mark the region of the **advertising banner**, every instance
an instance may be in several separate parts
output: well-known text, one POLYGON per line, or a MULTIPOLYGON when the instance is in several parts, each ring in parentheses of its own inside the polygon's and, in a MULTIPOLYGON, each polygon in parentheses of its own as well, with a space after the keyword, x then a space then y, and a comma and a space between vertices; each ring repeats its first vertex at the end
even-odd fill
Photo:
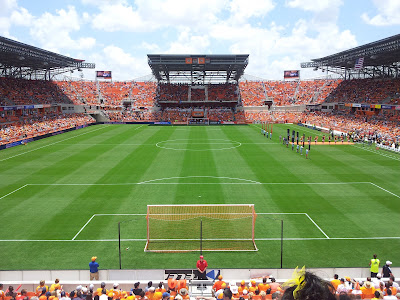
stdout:
POLYGON ((288 70, 284 71, 284 76, 285 80, 287 78, 298 78, 300 77, 299 73, 300 75, 300 70, 288 70))

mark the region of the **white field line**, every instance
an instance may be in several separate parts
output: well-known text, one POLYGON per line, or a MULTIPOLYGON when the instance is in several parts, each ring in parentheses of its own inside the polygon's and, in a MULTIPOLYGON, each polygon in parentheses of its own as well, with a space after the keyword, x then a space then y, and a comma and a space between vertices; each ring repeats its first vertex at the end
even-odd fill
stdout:
POLYGON ((106 127, 102 126, 101 127, 94 130, 89 131, 81 134, 76 135, 72 137, 67 138, 60 141, 55 142, 39 147, 22 153, 11 156, 7 158, 1 159, 0 162, 3 161, 19 156, 47 147, 72 139, 83 135, 97 131, 106 127))
POLYGON ((252 180, 239 178, 235 178, 218 176, 186 176, 182 177, 178 176, 179 177, 172 177, 162 178, 144 181, 142 182, 137 183, 139 184, 143 184, 160 181, 165 180, 176 179, 195 178, 204 178, 223 179, 227 179, 232 180, 243 181, 247 183, 256 184, 261 184, 260 182, 252 180))
POLYGON ((384 191, 398 198, 400 198, 400 196, 389 191, 383 188, 378 185, 375 184, 371 182, 369 183, 384 191))
MULTIPOLYGON (((59 145, 72 146, 70 145, 79 146, 154 146, 157 144, 155 143, 150 144, 144 143, 121 143, 115 144, 107 143, 81 143, 77 144, 67 143, 63 143, 59 145)), ((241 142, 237 142, 235 143, 240 143, 243 145, 263 145, 274 146, 278 145, 277 143, 273 143, 267 142, 261 143, 241 142)), ((219 144, 223 144, 232 145, 232 143, 203 143, 208 145, 219 144)), ((201 143, 199 143, 193 144, 195 143, 191 143, 186 145, 197 145, 201 143)), ((176 144, 175 142, 174 145, 176 144)), ((179 143, 182 144, 184 143, 179 143)))
POLYGON ((0 200, 18 191, 18 190, 22 190, 21 189, 26 187, 27 186, 29 185, 27 184, 24 185, 17 189, 1 197, 0 196, 0 200))
POLYGON ((306 213, 305 214, 314 225, 324 234, 327 239, 330 239, 328 235, 320 228, 310 216, 306 213))
MULTIPOLYGON (((284 241, 295 241, 318 240, 325 240, 323 241, 332 240, 399 240, 400 237, 344 237, 328 238, 330 239, 324 238, 319 238, 315 237, 313 238, 283 238, 284 241)), ((72 240, 68 239, 62 240, 63 239, 47 240, 39 240, 17 239, 13 240, 9 239, 3 239, 5 240, 0 240, 0 244, 2 242, 117 242, 119 239, 100 239, 94 240, 90 239, 84 240, 72 240)), ((281 240, 280 238, 255 238, 255 241, 276 241, 281 240)), ((123 241, 144 242, 148 239, 120 239, 123 241)))
POLYGON ((38 183, 26 184, 32 186, 45 186, 49 185, 60 186, 113 186, 134 185, 153 184, 157 184, 164 185, 162 184, 179 185, 181 184, 202 185, 218 184, 223 185, 248 184, 267 185, 304 185, 302 184, 311 185, 331 185, 354 184, 371 184, 371 182, 343 182, 319 183, 315 182, 303 183, 287 183, 281 182, 263 183, 256 181, 244 179, 236 178, 223 177, 203 176, 188 176, 184 177, 175 177, 155 179, 141 182, 125 183, 69 183, 38 183), (203 182, 205 183, 193 182, 187 182, 189 183, 181 182, 157 182, 163 180, 177 179, 190 178, 190 177, 195 178, 195 177, 202 178, 220 178, 236 180, 244 182, 233 182, 211 183, 203 182))
POLYGON ((75 239, 83 230, 90 222, 95 216, 95 214, 92 215, 92 216, 85 224, 72 239, 72 240, 76 240, 75 239))
MULTIPOLYGON (((326 238, 284 238, 284 240, 314 240, 323 239, 344 240, 348 239, 349 240, 360 239, 358 240, 377 239, 400 239, 400 237, 374 237, 364 238, 360 237, 348 238, 330 238, 315 222, 307 213, 287 213, 281 212, 283 213, 256 213, 262 215, 273 215, 286 214, 290 215, 301 214, 306 215, 311 222, 323 233, 326 238)), ((74 240, 80 233, 90 222, 95 216, 146 216, 146 214, 94 214, 71 240, 0 240, 0 242, 25 241, 42 241, 44 242, 61 241, 116 241, 112 239, 110 240, 74 240)), ((279 184, 370 184, 400 199, 400 196, 389 191, 371 182, 354 182, 332 183, 264 183, 254 182, 254 184, 272 184, 276 185, 279 184)), ((110 184, 26 184, 15 190, 1 197, 0 196, 0 200, 30 185, 34 186, 37 185, 85 185, 83 186, 92 185, 127 185, 142 184, 146 182, 141 183, 132 183, 110 184)), ((255 240, 275 240, 274 238, 267 238, 265 239, 261 238, 255 240)), ((243 183, 236 183, 239 184, 253 184, 245 182, 243 183)), ((136 239, 139 241, 145 240, 147 239, 136 239)), ((211 177, 209 176, 197 176, 200 177, 211 177)), ((281 239, 276 237, 276 241, 281 239)), ((174 184, 182 184, 180 183, 171 183, 174 184)), ((136 240, 134 239, 126 239, 129 240, 136 240)))
POLYGON ((398 157, 393 156, 391 155, 387 155, 390 153, 383 153, 378 151, 385 151, 383 150, 372 150, 365 147, 362 147, 354 144, 353 146, 359 149, 367 151, 381 156, 389 158, 395 160, 400 161, 400 158, 398 157))

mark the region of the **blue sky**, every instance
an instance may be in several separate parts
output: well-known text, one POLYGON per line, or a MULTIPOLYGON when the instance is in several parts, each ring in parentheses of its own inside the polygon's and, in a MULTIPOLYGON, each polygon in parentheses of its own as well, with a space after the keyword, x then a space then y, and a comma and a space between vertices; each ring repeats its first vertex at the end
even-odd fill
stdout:
MULTIPOLYGON (((147 61, 146 54, 250 54, 249 63, 245 73, 262 78, 274 80, 283 79, 283 70, 300 69, 300 62, 308 61, 400 33, 400 0, 200 0, 51 0, 0 0, 0 35, 55 52, 96 63, 96 70, 112 70, 114 80, 131 80, 151 73, 147 61)), ((310 69, 302 69, 301 78, 313 78, 323 75, 310 69)), ((94 79, 94 70, 86 70, 83 75, 88 79, 94 79)))

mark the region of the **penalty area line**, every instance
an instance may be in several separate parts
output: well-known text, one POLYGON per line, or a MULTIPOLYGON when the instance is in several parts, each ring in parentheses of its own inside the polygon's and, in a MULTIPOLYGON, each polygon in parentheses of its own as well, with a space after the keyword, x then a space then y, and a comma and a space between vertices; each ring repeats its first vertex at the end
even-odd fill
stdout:
POLYGON ((371 182, 369 183, 376 187, 394 196, 398 198, 400 198, 400 196, 389 191, 383 188, 378 185, 371 182))
POLYGON ((72 240, 76 240, 75 239, 83 230, 90 222, 96 215, 94 213, 92 216, 85 224, 72 239, 72 240))
POLYGON ((321 232, 327 239, 330 239, 328 235, 322 230, 310 216, 306 213, 305 214, 309 219, 321 232))
POLYGON ((29 185, 27 184, 24 185, 17 189, 1 197, 0 196, 0 200, 18 191, 26 187, 27 186, 29 185))
MULTIPOLYGON (((296 241, 319 240, 325 241, 332 240, 400 240, 400 236, 398 237, 340 237, 322 238, 315 237, 313 238, 283 238, 284 241, 296 241)), ((115 242, 119 239, 100 239, 96 240, 92 239, 78 240, 68 240, 70 239, 65 240, 61 239, 51 240, 40 240, 36 239, 32 240, 26 239, 3 239, 5 240, 0 240, 0 244, 2 242, 115 242)), ((255 241, 277 241, 281 240, 281 238, 255 238, 255 241)), ((148 240, 143 238, 144 239, 121 239, 121 241, 130 242, 128 241, 135 242, 145 242, 148 240)))

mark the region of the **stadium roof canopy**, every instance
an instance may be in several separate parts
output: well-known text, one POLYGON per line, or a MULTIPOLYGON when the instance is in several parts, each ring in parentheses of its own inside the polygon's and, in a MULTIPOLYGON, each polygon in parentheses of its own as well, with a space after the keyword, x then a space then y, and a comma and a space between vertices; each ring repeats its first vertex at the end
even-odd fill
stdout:
POLYGON ((91 63, 84 63, 84 60, 80 60, 72 58, 32 46, 3 37, 0 36, 0 76, 4 76, 20 78, 35 79, 51 79, 53 76, 67 72, 71 72, 85 68, 95 69, 95 64, 91 63))
POLYGON ((231 82, 238 82, 239 78, 243 75, 245 69, 248 64, 249 54, 237 55, 158 55, 148 54, 148 63, 154 75, 158 82, 169 83, 184 83, 197 84, 231 82))
POLYGON ((316 70, 319 68, 324 70, 342 74, 346 78, 398 78, 400 75, 400 34, 386 38, 354 48, 321 58, 313 59, 311 62, 301 63, 301 68, 313 68, 316 70), (359 58, 364 60, 360 69, 355 68, 356 63, 359 58))

